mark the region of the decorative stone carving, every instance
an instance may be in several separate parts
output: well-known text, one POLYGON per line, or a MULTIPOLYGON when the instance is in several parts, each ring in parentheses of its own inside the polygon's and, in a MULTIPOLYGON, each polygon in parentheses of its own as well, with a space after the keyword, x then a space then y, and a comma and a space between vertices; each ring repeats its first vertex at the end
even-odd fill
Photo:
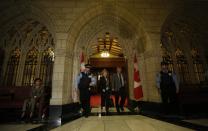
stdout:
POLYGON ((16 58, 20 58, 21 53, 21 49, 20 49, 17 47, 16 47, 12 54, 12 57, 16 58))
POLYGON ((37 63, 38 51, 34 46, 31 50, 29 50, 28 54, 27 52, 26 63, 33 63, 33 64, 37 63))
POLYGON ((54 62, 54 58, 55 58, 53 49, 50 47, 48 47, 47 50, 45 50, 43 54, 44 60, 46 63, 50 62, 54 62))
POLYGON ((197 49, 198 48, 192 48, 191 52, 192 60, 193 58, 193 63, 200 63, 201 59, 200 61, 200 55, 197 49))
POLYGON ((48 42, 49 33, 47 29, 45 28, 47 27, 43 27, 39 32, 41 45, 46 46, 46 45, 48 42))
POLYGON ((185 58, 184 54, 180 48, 177 48, 175 54, 176 60, 177 58, 177 63, 186 64, 187 63, 185 58))

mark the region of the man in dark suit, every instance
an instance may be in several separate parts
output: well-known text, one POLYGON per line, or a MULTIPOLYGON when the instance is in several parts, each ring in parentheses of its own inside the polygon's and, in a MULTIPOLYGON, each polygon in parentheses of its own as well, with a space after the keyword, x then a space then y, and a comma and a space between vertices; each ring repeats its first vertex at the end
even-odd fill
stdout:
POLYGON ((124 75, 122 73, 122 69, 121 67, 117 67, 116 69, 117 73, 113 74, 112 79, 112 89, 115 93, 115 99, 116 109, 119 114, 120 112, 120 108, 122 112, 123 110, 124 112, 124 105, 126 96, 125 89, 126 82, 125 81, 124 75), (119 101, 119 97, 121 97, 120 104, 119 101))
POLYGON ((26 114, 26 110, 30 109, 28 110, 30 110, 30 118, 32 118, 34 114, 36 105, 37 105, 38 102, 39 104, 39 109, 38 116, 40 120, 42 113, 42 109, 44 97, 44 87, 42 85, 42 80, 40 78, 36 78, 34 81, 34 84, 31 91, 30 98, 25 100, 23 105, 21 119, 25 119, 24 118, 26 114), (28 107, 29 104, 29 108, 28 107))

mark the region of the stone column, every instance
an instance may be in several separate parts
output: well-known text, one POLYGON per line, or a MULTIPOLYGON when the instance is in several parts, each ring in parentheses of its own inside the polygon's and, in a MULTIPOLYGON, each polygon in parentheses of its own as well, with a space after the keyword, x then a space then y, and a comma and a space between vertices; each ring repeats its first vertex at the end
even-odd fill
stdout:
POLYGON ((50 103, 52 105, 63 105, 63 98, 64 80, 65 65, 66 57, 66 48, 62 48, 62 45, 66 44, 67 34, 65 33, 56 33, 56 42, 55 53, 55 57, 53 73, 52 90, 52 97, 50 103))
POLYGON ((71 78, 72 74, 71 69, 73 64, 72 63, 72 53, 67 52, 66 48, 67 42, 68 33, 56 33, 56 37, 55 56, 54 67, 53 72, 52 91, 52 97, 50 101, 50 120, 56 120, 61 118, 61 120, 68 116, 67 113, 71 113, 72 106, 71 91, 72 84, 71 78))
POLYGON ((145 70, 146 70, 144 74, 144 78, 145 78, 144 82, 143 82, 145 86, 145 92, 147 96, 146 99, 146 101, 153 102, 161 102, 160 95, 156 86, 156 75, 160 70, 160 63, 162 59, 161 60, 160 42, 160 34, 159 32, 157 33, 149 33, 149 34, 151 37, 151 41, 147 41, 147 44, 152 44, 148 46, 152 48, 146 48, 146 50, 144 54, 144 64, 146 68, 145 70))

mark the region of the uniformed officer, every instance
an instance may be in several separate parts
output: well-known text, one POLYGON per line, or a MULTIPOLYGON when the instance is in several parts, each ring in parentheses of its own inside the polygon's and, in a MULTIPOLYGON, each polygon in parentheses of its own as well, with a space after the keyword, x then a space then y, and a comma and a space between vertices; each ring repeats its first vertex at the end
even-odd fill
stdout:
POLYGON ((165 113, 169 113, 173 108, 178 108, 176 107, 177 101, 177 94, 179 91, 179 83, 177 79, 176 74, 168 70, 168 64, 164 62, 161 62, 161 69, 160 73, 157 74, 157 86, 161 95, 162 102, 163 108, 165 113))
POLYGON ((85 64, 85 68, 83 69, 79 75, 78 80, 78 86, 80 94, 80 98, 81 106, 83 110, 83 115, 86 117, 88 117, 90 113, 90 82, 91 84, 90 71, 91 65, 89 64, 85 64))

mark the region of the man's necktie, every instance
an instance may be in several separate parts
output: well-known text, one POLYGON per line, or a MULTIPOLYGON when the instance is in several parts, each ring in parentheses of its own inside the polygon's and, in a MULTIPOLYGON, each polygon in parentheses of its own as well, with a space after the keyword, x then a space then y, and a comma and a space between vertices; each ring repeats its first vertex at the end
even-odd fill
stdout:
POLYGON ((121 87, 123 86, 122 81, 121 73, 119 73, 119 76, 121 87))

